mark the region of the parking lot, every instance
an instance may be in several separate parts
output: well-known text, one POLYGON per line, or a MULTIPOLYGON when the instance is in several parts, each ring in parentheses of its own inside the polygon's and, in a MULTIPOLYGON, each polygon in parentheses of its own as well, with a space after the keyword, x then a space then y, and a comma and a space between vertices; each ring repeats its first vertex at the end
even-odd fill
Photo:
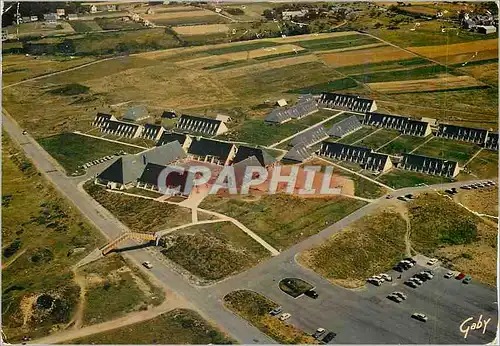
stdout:
POLYGON ((460 343, 483 344, 492 341, 495 337, 497 321, 496 302, 496 293, 494 289, 474 281, 467 285, 454 278, 447 279, 443 276, 448 270, 438 267, 432 268, 436 276, 416 288, 410 288, 403 284, 405 280, 428 267, 420 265, 420 260, 414 267, 401 273, 402 279, 396 279, 400 273, 393 271, 388 272, 393 278, 393 282, 385 282, 379 287, 369 284, 364 288, 356 290, 348 290, 334 285, 310 271, 290 263, 283 270, 283 275, 300 277, 315 286, 319 296, 316 300, 305 296, 294 299, 281 291, 278 287, 279 278, 274 278, 270 275, 252 283, 250 288, 268 296, 283 307, 283 311, 292 315, 285 323, 291 323, 311 334, 320 327, 338 334, 331 343, 423 343, 456 344, 460 343), (472 317, 464 326, 470 325, 481 317, 483 322, 491 318, 483 335, 483 329, 469 330, 466 340, 460 329, 461 323, 472 317), (385 297, 396 290, 408 295, 407 299, 399 303, 390 300, 385 297), (415 312, 424 313, 428 318, 427 322, 421 322, 410 317, 415 312))

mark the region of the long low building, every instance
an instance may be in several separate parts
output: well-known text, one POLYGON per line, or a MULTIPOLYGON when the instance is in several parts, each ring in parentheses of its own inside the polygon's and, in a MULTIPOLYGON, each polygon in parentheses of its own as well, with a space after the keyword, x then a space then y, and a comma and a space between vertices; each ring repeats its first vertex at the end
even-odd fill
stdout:
POLYGON ((399 131, 406 135, 425 137, 431 134, 432 131, 429 123, 425 121, 410 118, 397 115, 391 115, 387 114, 377 113, 370 112, 365 114, 363 121, 364 124, 368 126, 391 129, 399 131))
POLYGON ((305 117, 318 111, 318 106, 314 98, 303 98, 299 99, 298 103, 288 108, 277 108, 271 111, 266 117, 264 121, 268 123, 280 124, 284 123, 293 119, 300 119, 305 117))
POLYGON ((329 136, 325 130, 324 126, 320 125, 308 130, 303 133, 296 136, 289 143, 292 147, 298 144, 302 144, 306 147, 310 147, 328 138, 329 136))
POLYGON ((233 143, 226 142, 203 138, 194 138, 191 143, 188 149, 188 158, 199 161, 208 162, 219 165, 227 165, 231 163, 235 156, 237 148, 233 143))
POLYGON ((328 158, 360 164, 365 169, 376 172, 385 172, 389 170, 393 167, 392 161, 390 159, 389 155, 374 152, 369 148, 350 145, 334 142, 323 142, 319 151, 320 155, 328 158))
POLYGON ((477 144, 485 144, 488 134, 488 130, 484 129, 470 128, 456 125, 446 124, 439 124, 436 136, 443 138, 474 143, 477 144))
POLYGON ((326 132, 329 136, 337 138, 342 138, 356 131, 362 127, 361 123, 356 115, 353 115, 337 123, 333 124, 331 128, 326 132))
POLYGON ((445 177, 452 178, 458 175, 460 170, 457 162, 443 159, 412 154, 404 154, 402 160, 397 167, 405 170, 423 173, 425 174, 441 176, 445 177))
POLYGON ((228 131, 227 127, 223 121, 215 119, 202 117, 187 115, 182 115, 179 119, 176 125, 176 130, 180 132, 188 133, 193 134, 198 134, 208 136, 216 136, 224 133, 228 131))
POLYGON ((373 112, 377 110, 377 106, 375 100, 360 98, 359 96, 346 94, 328 93, 322 93, 319 99, 318 104, 319 108, 324 108, 346 110, 363 113, 369 112, 373 112))
POLYGON ((498 139, 499 135, 500 134, 496 133, 489 132, 486 140, 484 144, 484 146, 486 149, 498 151, 499 146, 498 143, 498 139))

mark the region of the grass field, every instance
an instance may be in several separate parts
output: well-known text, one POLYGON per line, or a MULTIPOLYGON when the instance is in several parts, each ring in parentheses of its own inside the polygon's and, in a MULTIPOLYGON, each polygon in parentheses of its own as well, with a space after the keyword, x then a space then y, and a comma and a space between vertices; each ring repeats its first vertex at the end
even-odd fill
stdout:
POLYGON ((86 297, 84 308, 83 325, 89 325, 98 323, 117 318, 124 315, 129 312, 146 309, 148 306, 161 304, 164 299, 164 294, 160 289, 150 284, 137 269, 131 269, 120 255, 111 255, 90 264, 82 268, 80 273, 85 281, 86 297))
POLYGON ((252 324, 260 330, 281 344, 317 344, 316 340, 290 324, 280 322, 277 317, 271 317, 268 313, 279 305, 261 294, 251 291, 241 290, 231 292, 224 297, 224 302, 226 307, 252 324))
MULTIPOLYGON (((360 82, 367 83, 387 82, 398 81, 410 80, 417 79, 427 79, 436 78, 443 74, 447 73, 451 73, 454 71, 443 66, 439 65, 432 65, 430 66, 426 66, 418 67, 411 69, 400 70, 383 72, 379 72, 357 75, 351 77, 360 82)), ((458 74, 458 71, 453 73, 458 74)))
POLYGON ((192 35, 212 34, 215 33, 226 33, 229 29, 228 25, 222 24, 213 24, 209 25, 204 25, 186 26, 172 27, 178 34, 187 36, 192 35))
POLYGON ((379 71, 398 69, 410 67, 412 66, 427 65, 432 64, 429 60, 422 58, 413 58, 411 59, 401 60, 395 61, 369 62, 371 60, 364 60, 368 62, 363 64, 340 67, 336 68, 336 70, 346 75, 365 74, 369 72, 381 72, 379 71))
POLYGON ((484 88, 488 87, 471 76, 448 76, 443 78, 408 80, 405 81, 389 82, 369 83, 366 85, 376 92, 397 94, 402 93, 416 92, 437 91, 484 88))
POLYGON ((392 61, 397 61, 414 58, 416 57, 408 52, 392 46, 385 46, 381 47, 377 47, 369 49, 357 50, 321 55, 322 60, 336 68, 337 67, 354 66, 366 63, 374 64, 373 63, 392 61))
POLYGON ((91 335, 86 337, 69 341, 68 344, 176 344, 231 344, 235 342, 205 320, 197 313, 191 310, 183 309, 175 309, 145 322, 141 322, 109 331, 91 335))
POLYGON ((158 202, 153 200, 116 193, 107 191, 104 187, 96 185, 89 181, 84 186, 85 190, 99 203, 133 231, 137 232, 150 233, 174 227, 191 222, 191 213, 189 209, 170 204, 158 202))
POLYGON ((458 180, 469 180, 489 178, 494 178, 498 177, 498 153, 494 151, 482 150, 466 167, 466 169, 470 170, 472 174, 468 174, 462 171, 457 177, 458 180))
POLYGON ((351 288, 363 286, 367 277, 389 270, 396 262, 405 257, 405 236, 407 229, 406 221, 399 213, 392 211, 378 211, 378 212, 364 217, 354 223, 346 229, 332 237, 320 246, 303 253, 299 256, 299 261, 334 283, 351 288))
POLYGON ((350 144, 351 144, 372 133, 377 130, 375 128, 367 127, 362 127, 362 128, 353 133, 346 136, 338 140, 339 143, 350 144))
POLYGON ((461 142, 439 138, 436 137, 426 143, 415 151, 414 154, 423 155, 459 162, 462 167, 480 148, 479 146, 472 143, 461 142))
POLYGON ((395 130, 387 129, 382 128, 374 134, 367 137, 359 142, 356 143, 357 146, 367 147, 376 150, 380 147, 399 136, 400 132, 395 130))
MULTIPOLYGON (((479 52, 479 56, 484 51, 496 50, 498 55, 498 39, 488 39, 486 40, 482 40, 474 41, 463 43, 459 43, 448 45, 433 46, 417 47, 409 47, 408 49, 423 56, 431 58, 437 58, 450 55, 451 51, 454 55, 468 53, 472 56, 474 53, 479 52)), ((453 63, 457 63, 461 61, 457 61, 453 63)))
POLYGON ((115 143, 71 133, 61 133, 61 134, 49 137, 39 139, 38 141, 43 148, 62 165, 68 174, 77 173, 84 173, 84 170, 79 167, 85 163, 110 155, 114 155, 123 151, 130 153, 136 153, 142 150, 138 148, 126 145, 122 145, 115 143))
POLYGON ((437 256, 454 269, 467 273, 476 279, 495 286, 496 278, 496 257, 497 231, 495 223, 487 222, 461 208, 447 198, 433 194, 425 194, 420 196, 410 204, 409 211, 411 223, 411 241, 415 250, 430 256, 437 256))
POLYGON ((205 209, 216 211, 237 219, 272 245, 279 249, 284 249, 322 230, 328 225, 332 224, 365 205, 362 201, 350 199, 338 196, 331 198, 316 198, 306 199, 284 194, 277 195, 265 195, 254 201, 249 201, 239 198, 230 199, 214 196, 210 196, 204 200, 200 206, 205 209), (283 214, 283 210, 294 210, 293 215, 283 214))
POLYGON ((323 83, 316 84, 301 88, 289 90, 286 92, 291 93, 310 94, 308 93, 317 94, 323 92, 332 92, 354 88, 358 86, 358 84, 353 78, 347 77, 345 78, 337 79, 333 80, 323 83))
POLYGON ((219 280, 251 267, 263 259, 269 256, 269 252, 238 228, 229 222, 216 223, 194 226, 165 235, 159 244, 165 248, 162 252, 165 256, 199 278, 208 281, 219 280))
POLYGON ((401 154, 408 153, 418 146, 426 141, 429 137, 421 137, 405 135, 401 135, 396 139, 389 143, 379 150, 379 152, 390 154, 401 154))
POLYGON ((11 343, 20 342, 22 337, 28 333, 33 338, 45 336, 54 328, 68 323, 74 316, 74 312, 79 300, 79 286, 74 282, 71 267, 96 247, 104 245, 105 241, 99 232, 92 226, 53 188, 51 184, 41 177, 33 165, 11 141, 4 132, 2 138, 2 314, 2 328, 11 343), (37 306, 36 302, 40 296, 50 296, 54 305, 49 309, 37 306), (77 248, 84 248, 83 252, 71 252, 77 248))
POLYGON ((455 200, 461 203, 470 209, 476 212, 480 213, 494 216, 498 216, 498 187, 495 186, 484 189, 470 190, 460 190, 454 197, 455 200))
POLYGON ((103 30, 117 30, 136 29, 140 29, 144 26, 140 23, 132 21, 123 21, 119 18, 103 17, 101 18, 95 18, 94 20, 102 29, 103 30))
POLYGON ((397 189, 407 187, 413 187, 419 184, 425 184, 429 185, 443 183, 452 182, 449 178, 425 174, 417 172, 412 172, 398 169, 394 169, 389 172, 379 177, 377 180, 393 188, 397 189))
POLYGON ((300 41, 294 42, 298 45, 304 48, 311 50, 317 51, 333 49, 337 49, 358 46, 375 43, 379 43, 379 41, 371 37, 366 36, 358 34, 353 35, 336 37, 316 39, 300 41))
POLYGON ((86 32, 98 31, 103 30, 96 22, 97 21, 89 20, 79 20, 75 21, 70 21, 69 23, 74 30, 74 31, 79 33, 81 32, 85 33, 86 32))

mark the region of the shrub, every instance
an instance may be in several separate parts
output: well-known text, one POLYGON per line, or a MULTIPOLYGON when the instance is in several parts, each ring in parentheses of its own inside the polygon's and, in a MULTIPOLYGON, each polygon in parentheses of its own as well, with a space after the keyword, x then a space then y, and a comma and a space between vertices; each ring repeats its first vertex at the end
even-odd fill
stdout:
POLYGON ((52 89, 49 93, 55 94, 59 94, 67 96, 70 96, 82 94, 86 94, 89 92, 90 88, 84 85, 83 85, 76 83, 72 83, 56 89, 52 89))

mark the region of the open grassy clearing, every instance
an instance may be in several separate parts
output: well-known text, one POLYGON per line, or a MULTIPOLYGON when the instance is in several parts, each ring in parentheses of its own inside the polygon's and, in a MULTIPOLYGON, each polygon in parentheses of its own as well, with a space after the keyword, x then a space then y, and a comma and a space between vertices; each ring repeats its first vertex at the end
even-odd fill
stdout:
POLYGON ((357 50, 321 55, 321 59, 334 67, 354 66, 366 63, 374 63, 390 61, 396 61, 414 58, 416 56, 408 52, 392 46, 385 46, 369 49, 357 50))
POLYGON ((471 180, 489 178, 494 178, 498 177, 498 152, 494 151, 482 150, 466 167, 467 170, 471 171, 471 174, 469 174, 462 172, 457 176, 457 180, 471 180))
POLYGON ((482 51, 496 50, 498 51, 498 39, 487 39, 489 40, 469 41, 471 42, 451 44, 447 45, 445 44, 437 46, 415 47, 409 47, 408 49, 420 55, 431 58, 436 58, 450 55, 451 51, 454 55, 468 53, 473 54, 478 51, 480 56, 482 51))
POLYGON ((394 139, 400 135, 399 131, 388 129, 383 129, 383 128, 375 133, 367 137, 361 141, 356 143, 357 146, 361 146, 370 148, 375 150, 382 146, 393 139, 394 139))
POLYGON ((73 318, 79 298, 79 286, 74 282, 71 267, 96 247, 104 244, 105 240, 65 199, 58 194, 51 184, 41 177, 33 165, 11 141, 4 132, 2 138, 2 284, 2 328, 11 343, 20 342, 22 337, 28 334, 33 338, 45 336, 54 328, 66 325, 73 318), (43 304, 44 301, 53 301, 50 306, 43 304))
MULTIPOLYGON (((19 28, 19 38, 32 37, 40 36, 45 35, 45 36, 57 34, 70 34, 75 32, 69 23, 59 21, 56 25, 48 25, 41 21, 26 23, 20 23, 19 28)), ((9 34, 16 33, 16 29, 15 25, 4 28, 9 34)))
POLYGON ((2 66, 3 82, 4 86, 27 79, 74 67, 93 61, 94 59, 90 57, 75 57, 72 59, 68 57, 45 56, 34 58, 35 57, 13 54, 4 54, 2 57, 2 66))
POLYGON ((191 310, 183 309, 174 309, 150 320, 111 330, 111 331, 95 334, 82 338, 73 340, 66 342, 70 344, 157 344, 231 344, 235 342, 205 320, 197 313, 191 310))
MULTIPOLYGON (((165 18, 160 18, 149 20, 157 25, 170 26, 195 25, 200 25, 221 24, 228 23, 231 21, 224 17, 212 13, 212 15, 194 16, 177 17, 165 18)), ((191 13, 195 11, 188 11, 191 13)))
POLYGON ((455 201, 457 201, 461 203, 470 209, 479 213, 495 216, 498 216, 498 187, 495 186, 491 187, 474 190, 459 190, 458 194, 453 197, 455 201))
POLYGON ((380 42, 378 40, 371 37, 358 34, 354 34, 354 35, 334 37, 314 39, 301 41, 296 41, 295 43, 300 46, 307 49, 317 51, 333 49, 337 49, 358 46, 369 44, 378 43, 380 42))
POLYGON ((475 216, 448 199, 436 194, 423 194, 409 204, 409 210, 411 229, 411 242, 416 251, 420 252, 433 257, 437 256, 454 269, 468 274, 478 280, 493 286, 496 282, 496 260, 497 228, 494 222, 490 223, 475 216))
POLYGON ((241 52, 245 52, 259 49, 264 48, 274 47, 279 44, 273 42, 267 41, 256 41, 258 42, 240 44, 236 45, 227 45, 220 48, 213 48, 203 51, 206 53, 214 55, 222 55, 236 53, 241 52))
POLYGON ((368 87, 377 92, 386 93, 391 93, 395 94, 413 92, 438 91, 444 91, 449 89, 456 90, 462 89, 481 88, 487 87, 482 83, 470 76, 447 76, 442 78, 430 79, 422 79, 391 82, 369 83, 367 85, 368 87))
POLYGON ((488 84, 494 85, 494 86, 498 87, 498 59, 495 59, 495 63, 481 64, 468 64, 464 67, 460 67, 458 70, 464 73, 469 74, 476 79, 488 84))
POLYGON ((304 130, 313 125, 323 120, 336 114, 338 112, 335 112, 324 110, 319 111, 299 120, 291 120, 283 124, 278 125, 266 124, 263 119, 246 119, 240 127, 232 128, 230 133, 224 135, 225 139, 237 141, 246 142, 262 145, 270 145, 295 134, 300 131, 304 130))
POLYGON ((448 160, 457 161, 461 166, 467 162, 480 148, 479 146, 472 143, 461 142, 435 137, 416 150, 414 154, 430 156, 448 160))
POLYGON ((102 18, 95 18, 94 20, 102 29, 103 30, 120 30, 135 29, 139 29, 144 28, 142 24, 137 22, 131 21, 124 21, 120 19, 122 18, 100 17, 102 18))
POLYGON ((366 278, 388 270, 399 260, 405 257, 405 235, 408 227, 405 220, 397 211, 387 210, 381 210, 375 213, 368 215, 357 221, 341 232, 336 234, 320 246, 300 254, 299 261, 334 283, 349 288, 355 288, 364 285, 366 278))
POLYGON ((433 59, 442 64, 449 65, 454 65, 468 62, 475 59, 480 60, 485 60, 487 61, 491 59, 498 58, 498 50, 491 50, 487 50, 479 52, 478 54, 474 53, 466 53, 450 55, 442 56, 433 59))
POLYGON ((445 74, 450 73, 458 74, 459 73, 440 65, 433 65, 429 66, 424 66, 411 69, 400 70, 383 72, 377 72, 373 73, 363 74, 352 76, 356 80, 364 83, 368 83, 387 82, 407 80, 420 79, 426 79, 437 78, 445 74))
POLYGON ((353 79, 348 77, 346 78, 337 79, 322 83, 316 84, 301 88, 297 89, 288 90, 287 93, 291 93, 310 94, 308 93, 317 94, 323 92, 334 92, 354 88, 358 86, 358 83, 353 79))
POLYGON ((415 148, 419 145, 425 142, 429 137, 421 137, 405 135, 401 135, 396 139, 389 143, 379 150, 379 152, 385 153, 393 155, 398 154, 402 154, 411 152, 415 148))
POLYGON ((224 302, 227 307, 236 314, 240 316, 248 321, 260 330, 281 344, 315 344, 318 342, 307 334, 290 324, 283 323, 276 317, 269 316, 269 312, 278 306, 278 304, 264 296, 256 292, 244 290, 234 291, 224 297, 224 302))
POLYGON ((98 323, 117 318, 133 311, 146 310, 148 306, 161 304, 164 299, 164 295, 161 289, 151 285, 139 271, 138 269, 129 267, 120 255, 110 255, 96 262, 91 263, 81 269, 80 274, 85 282, 86 298, 83 314, 83 325, 89 325, 98 323))
POLYGON ((376 180, 395 189, 407 187, 413 187, 422 184, 432 185, 435 184, 451 182, 449 178, 425 174, 423 173, 408 171, 397 169, 393 169, 381 176, 376 180))
POLYGON ((104 30, 95 22, 97 21, 89 20, 77 20, 75 21, 69 21, 69 23, 74 30, 74 31, 79 33, 82 32, 88 32, 104 30))
POLYGON ((262 14, 264 10, 268 9, 272 9, 275 5, 273 3, 259 2, 254 3, 239 4, 235 3, 225 3, 221 6, 224 14, 228 16, 237 20, 248 21, 254 21, 262 19, 262 14), (243 10, 243 14, 238 14, 230 13, 232 9, 239 9, 243 10))
POLYGON ((365 126, 350 134, 338 140, 339 143, 350 144, 351 144, 370 134, 377 130, 374 128, 365 126))
POLYGON ((285 194, 264 195, 256 200, 246 200, 242 198, 226 198, 215 196, 209 196, 201 203, 200 208, 216 211, 237 219, 272 245, 279 249, 284 249, 291 246, 312 235, 317 233, 329 225, 334 223, 363 206, 365 202, 337 196, 330 198, 314 198, 306 199, 285 194), (283 212, 283 210, 294 210, 293 215, 283 212))
POLYGON ((142 149, 130 146, 124 145, 71 133, 61 133, 61 134, 49 137, 41 138, 38 141, 43 148, 62 165, 68 174, 73 174, 84 173, 80 166, 90 161, 110 155, 115 155, 121 152, 134 153, 140 152, 142 149))
POLYGON ((222 223, 205 224, 194 226, 170 233, 162 237, 159 245, 164 247, 162 253, 168 258, 202 280, 208 282, 228 277, 253 266, 265 258, 269 257, 269 252, 263 247, 230 222, 220 222, 222 223))
POLYGON ((424 65, 429 65, 431 62, 428 60, 423 58, 417 57, 418 58, 404 59, 406 60, 391 61, 371 62, 368 58, 367 63, 363 64, 352 65, 340 67, 336 68, 337 71, 347 75, 363 74, 376 72, 388 70, 399 69, 424 65))
POLYGON ((106 188, 94 184, 91 180, 84 185, 85 190, 99 203, 133 231, 137 232, 150 233, 174 227, 191 222, 191 212, 189 209, 170 204, 158 202, 153 200, 137 197, 128 196, 123 194, 110 192, 106 188))
POLYGON ((181 35, 187 35, 185 36, 194 35, 206 34, 221 33, 226 33, 229 29, 228 25, 222 24, 212 24, 210 25, 205 25, 185 26, 173 27, 172 29, 181 35))

